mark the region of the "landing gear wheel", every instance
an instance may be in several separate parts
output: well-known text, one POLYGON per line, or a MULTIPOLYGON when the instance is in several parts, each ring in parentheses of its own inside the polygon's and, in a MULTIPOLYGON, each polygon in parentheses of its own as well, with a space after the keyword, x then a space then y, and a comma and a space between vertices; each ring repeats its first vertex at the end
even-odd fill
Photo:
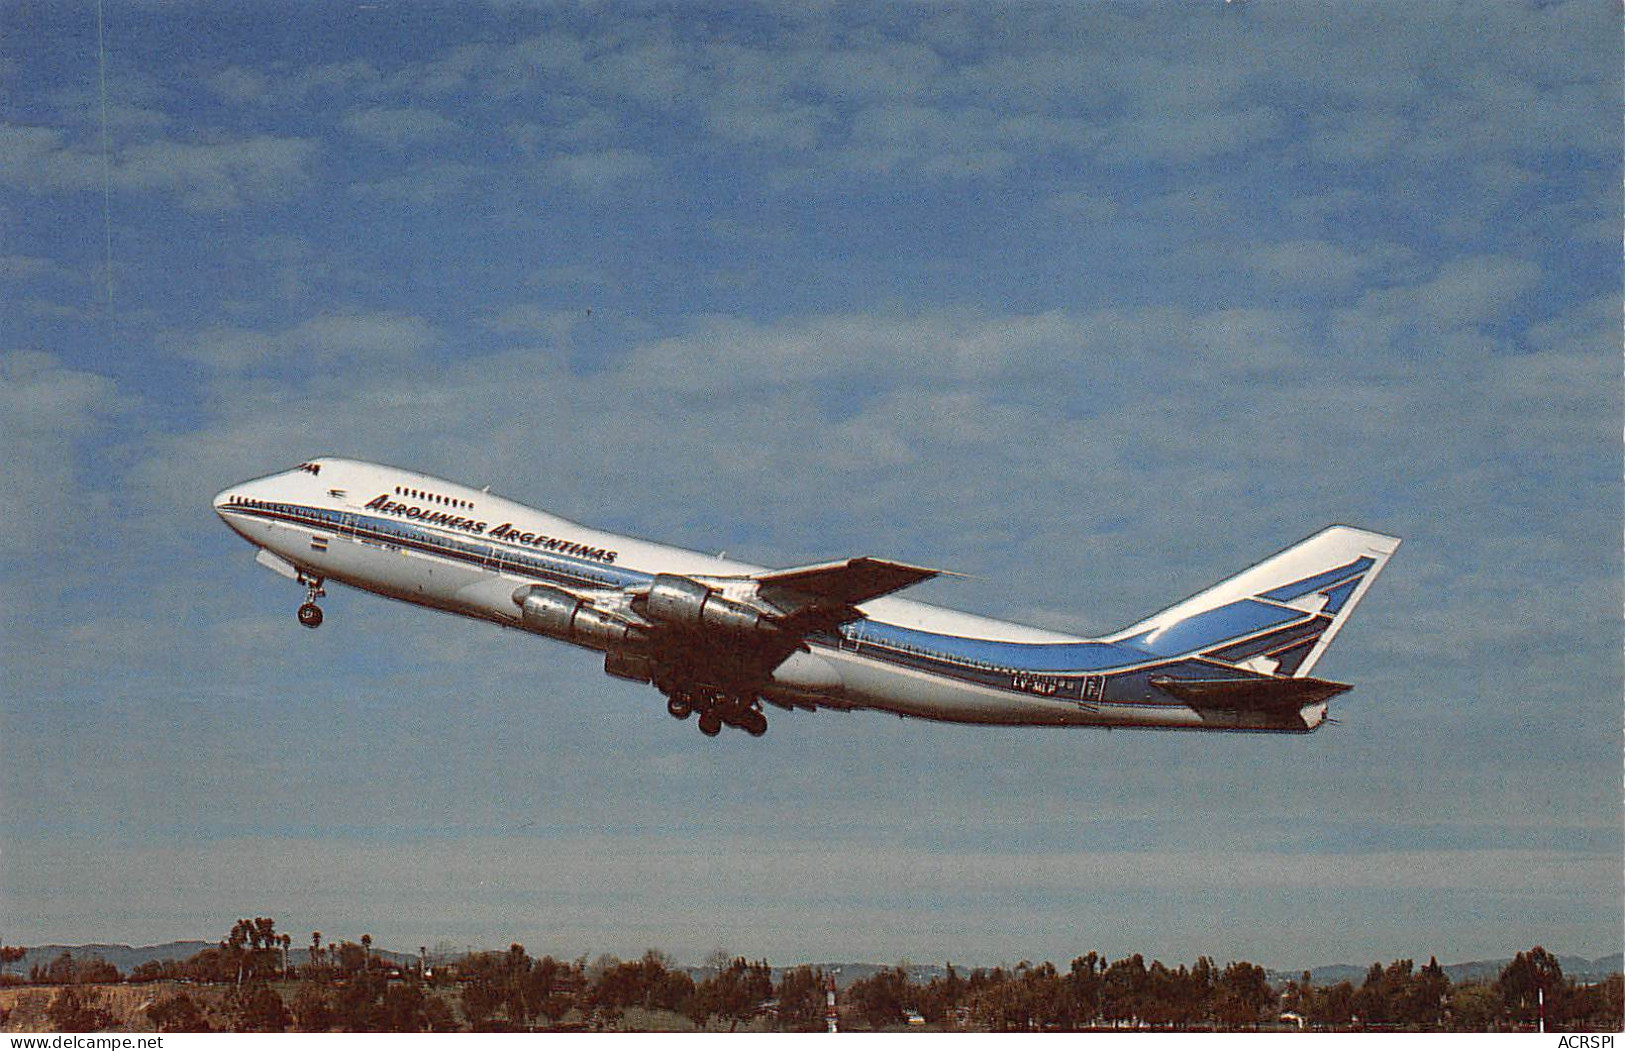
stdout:
POLYGON ((736 725, 754 737, 759 737, 765 734, 767 730, 767 721, 763 713, 754 709, 745 709, 737 718, 736 725))
POLYGON ((323 613, 318 605, 308 602, 299 607, 297 615, 300 624, 309 629, 314 629, 320 626, 323 621, 323 613))
POLYGON ((691 704, 686 699, 674 696, 667 699, 667 711, 673 717, 679 720, 686 720, 692 713, 693 709, 691 704))
POLYGON ((698 720, 698 726, 703 735, 714 737, 720 733, 722 726, 721 716, 714 710, 709 710, 701 714, 698 720))

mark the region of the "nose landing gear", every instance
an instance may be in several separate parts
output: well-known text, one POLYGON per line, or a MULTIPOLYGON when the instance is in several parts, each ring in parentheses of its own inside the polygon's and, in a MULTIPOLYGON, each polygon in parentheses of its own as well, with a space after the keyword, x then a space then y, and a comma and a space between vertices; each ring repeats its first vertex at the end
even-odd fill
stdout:
POLYGON ((313 630, 323 623, 323 610, 315 603, 317 599, 325 595, 322 578, 309 578, 302 575, 300 580, 307 585, 306 601, 298 608, 297 615, 300 625, 313 630))

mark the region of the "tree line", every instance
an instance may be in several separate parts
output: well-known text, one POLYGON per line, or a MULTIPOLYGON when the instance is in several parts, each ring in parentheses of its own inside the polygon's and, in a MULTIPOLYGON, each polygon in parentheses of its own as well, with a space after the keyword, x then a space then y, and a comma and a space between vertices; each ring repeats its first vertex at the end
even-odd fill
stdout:
MULTIPOLYGON (((826 1026, 826 990, 833 975, 804 965, 775 973, 767 961, 717 954, 693 974, 656 949, 635 960, 533 957, 518 943, 501 952, 475 952, 428 966, 427 951, 405 964, 372 951, 371 937, 325 944, 316 931, 300 964, 291 963, 291 939, 268 917, 239 920, 221 942, 185 959, 144 962, 125 977, 102 959, 76 959, 69 952, 30 970, 28 982, 60 987, 47 1012, 55 1029, 86 1032, 113 1024, 94 986, 120 980, 180 984, 145 1007, 146 1021, 162 1031, 490 1031, 573 1028, 737 1027, 814 1032, 826 1026), (186 984, 227 987, 223 994, 188 990, 186 984)), ((838 996, 840 1026, 878 1030, 909 1026, 1002 1031, 1144 1028, 1235 1031, 1262 1027, 1484 1031, 1534 1028, 1542 1019, 1549 1030, 1620 1030, 1625 1012, 1625 984, 1619 975, 1589 986, 1566 979, 1556 958, 1539 946, 1517 955, 1494 980, 1453 983, 1434 958, 1418 969, 1410 958, 1371 965, 1362 981, 1317 985, 1308 972, 1285 983, 1272 983, 1261 966, 1240 960, 1220 966, 1207 956, 1174 968, 1136 954, 1111 962, 1094 952, 1075 958, 1064 972, 1049 961, 963 971, 953 965, 923 981, 904 963, 846 984, 838 996)), ((8 949, 2 958, 14 962, 22 953, 8 949)))

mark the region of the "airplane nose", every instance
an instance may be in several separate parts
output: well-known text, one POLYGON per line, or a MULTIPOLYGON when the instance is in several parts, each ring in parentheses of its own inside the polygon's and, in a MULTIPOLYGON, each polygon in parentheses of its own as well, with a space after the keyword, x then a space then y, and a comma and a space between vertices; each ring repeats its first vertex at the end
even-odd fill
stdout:
POLYGON ((213 497, 212 506, 216 513, 223 516, 225 507, 231 494, 231 489, 221 491, 213 497))

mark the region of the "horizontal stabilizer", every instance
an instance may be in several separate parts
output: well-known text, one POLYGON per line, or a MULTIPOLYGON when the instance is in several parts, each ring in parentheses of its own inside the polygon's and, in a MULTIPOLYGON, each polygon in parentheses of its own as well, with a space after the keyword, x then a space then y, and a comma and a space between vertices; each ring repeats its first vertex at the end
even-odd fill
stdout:
POLYGON ((1149 680, 1153 686, 1195 708, 1246 710, 1296 710, 1306 705, 1321 702, 1352 689, 1348 684, 1308 677, 1289 678, 1225 679, 1178 679, 1162 676, 1154 676, 1149 680))

